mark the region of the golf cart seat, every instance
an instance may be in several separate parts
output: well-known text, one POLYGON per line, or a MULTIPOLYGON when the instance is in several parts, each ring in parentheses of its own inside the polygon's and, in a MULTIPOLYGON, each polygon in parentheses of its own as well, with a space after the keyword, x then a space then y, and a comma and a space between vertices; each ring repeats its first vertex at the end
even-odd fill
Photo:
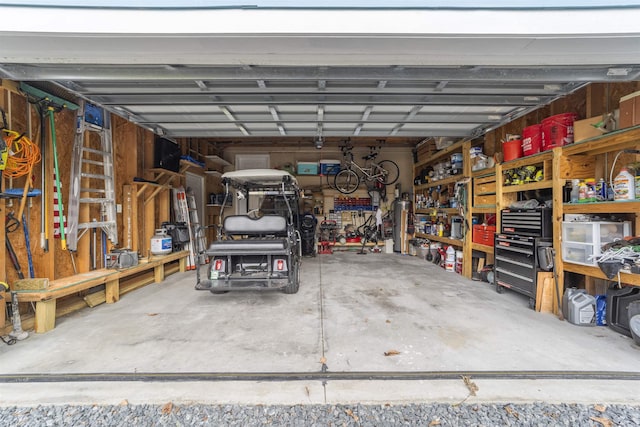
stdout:
POLYGON ((232 238, 231 240, 219 240, 212 243, 207 251, 207 255, 213 255, 226 254, 233 255, 237 254, 268 253, 276 254, 280 253, 285 254, 290 250, 287 235, 288 231, 286 218, 278 215, 266 215, 259 218, 251 218, 245 215, 234 215, 225 217, 223 224, 223 233, 232 238), (234 236, 244 236, 244 239, 232 240, 234 236))

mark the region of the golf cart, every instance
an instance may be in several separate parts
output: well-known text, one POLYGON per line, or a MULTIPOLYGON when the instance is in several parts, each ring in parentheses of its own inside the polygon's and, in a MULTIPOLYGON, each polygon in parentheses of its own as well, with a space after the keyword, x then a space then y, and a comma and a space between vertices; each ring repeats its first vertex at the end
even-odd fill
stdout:
POLYGON ((238 204, 244 203, 246 207, 246 214, 225 215, 222 210, 217 231, 217 239, 198 257, 196 290, 209 290, 215 294, 224 293, 233 290, 279 290, 288 294, 296 293, 299 288, 299 272, 301 256, 301 237, 296 227, 298 216, 298 204, 300 192, 296 179, 286 171, 266 169, 246 169, 222 174, 222 182, 225 188, 225 196, 224 207, 230 197, 235 197, 238 204), (206 268, 207 275, 203 277, 200 271, 206 268))

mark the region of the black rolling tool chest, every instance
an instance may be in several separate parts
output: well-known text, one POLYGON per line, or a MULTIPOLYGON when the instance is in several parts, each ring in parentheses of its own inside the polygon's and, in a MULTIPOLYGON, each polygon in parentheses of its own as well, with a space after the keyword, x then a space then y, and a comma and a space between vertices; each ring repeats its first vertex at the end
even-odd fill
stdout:
POLYGON ((535 301, 537 289, 537 278, 538 272, 543 271, 540 267, 538 261, 538 248, 542 246, 552 246, 552 230, 551 209, 544 208, 542 209, 506 209, 501 211, 501 232, 495 234, 494 251, 495 260, 494 265, 496 291, 501 292, 505 287, 530 297, 529 304, 531 308, 535 307, 535 301))
POLYGON ((506 233, 515 234, 523 236, 552 238, 553 234, 551 208, 542 208, 540 209, 505 209, 501 211, 501 233, 506 233))

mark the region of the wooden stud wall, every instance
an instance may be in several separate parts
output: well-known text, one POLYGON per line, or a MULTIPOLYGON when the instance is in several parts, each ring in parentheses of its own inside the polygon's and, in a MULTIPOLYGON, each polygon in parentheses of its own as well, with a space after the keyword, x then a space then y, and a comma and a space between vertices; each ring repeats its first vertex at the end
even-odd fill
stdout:
MULTIPOLYGON (((45 116, 45 155, 42 161, 45 167, 45 189, 41 188, 41 163, 35 166, 33 172, 33 188, 41 189, 46 196, 28 198, 24 213, 27 217, 35 277, 46 277, 52 280, 71 276, 78 272, 88 271, 91 267, 89 252, 91 241, 89 230, 78 242, 78 250, 74 253, 62 250, 60 239, 53 239, 53 149, 48 120, 45 116), (46 228, 48 244, 48 251, 41 248, 41 218, 41 203, 44 203, 47 214, 46 228)), ((112 134, 114 153, 114 175, 116 194, 116 204, 126 205, 127 185, 131 184, 136 176, 143 177, 145 171, 153 167, 153 134, 117 116, 112 116, 112 134)), ((0 87, 0 107, 6 111, 10 128, 31 137, 32 141, 40 146, 40 129, 41 117, 35 106, 29 104, 14 82, 3 80, 0 87)), ((66 215, 67 213, 72 151, 75 135, 75 111, 63 110, 54 114, 62 198, 66 215)), ((22 226, 8 236, 17 255, 23 274, 28 278, 29 270, 24 234, 22 226)), ((146 219, 135 212, 130 212, 129 225, 125 227, 125 216, 121 213, 117 214, 119 247, 125 247, 123 238, 127 227, 131 228, 131 221, 135 222, 136 229, 141 230, 146 223, 146 219)), ((7 256, 5 244, 0 246, 0 279, 11 284, 18 278, 16 272, 7 256)), ((5 239, 5 215, 18 210, 20 199, 0 199, 0 241, 5 239)), ((152 205, 147 214, 153 227, 158 217, 166 218, 169 213, 169 197, 164 197, 152 205)), ((100 208, 96 207, 81 212, 80 222, 86 222, 100 218, 100 208)), ((97 230, 97 268, 102 267, 102 232, 97 230)), ((5 177, 3 189, 9 187, 22 188, 26 178, 20 177, 10 183, 5 177)), ((90 146, 97 148, 100 143, 98 135, 88 132, 86 136, 90 146)), ((130 240, 138 241, 140 236, 131 236, 130 240)))

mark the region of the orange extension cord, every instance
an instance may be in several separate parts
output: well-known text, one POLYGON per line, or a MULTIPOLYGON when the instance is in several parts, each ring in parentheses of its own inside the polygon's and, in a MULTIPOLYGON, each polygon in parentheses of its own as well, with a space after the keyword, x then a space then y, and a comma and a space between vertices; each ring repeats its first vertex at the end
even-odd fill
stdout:
POLYGON ((39 162, 41 158, 40 150, 38 146, 32 142, 29 138, 14 131, 2 129, 7 135, 3 137, 8 149, 8 156, 5 169, 3 173, 6 177, 15 178, 24 176, 31 173, 35 164, 39 162))

